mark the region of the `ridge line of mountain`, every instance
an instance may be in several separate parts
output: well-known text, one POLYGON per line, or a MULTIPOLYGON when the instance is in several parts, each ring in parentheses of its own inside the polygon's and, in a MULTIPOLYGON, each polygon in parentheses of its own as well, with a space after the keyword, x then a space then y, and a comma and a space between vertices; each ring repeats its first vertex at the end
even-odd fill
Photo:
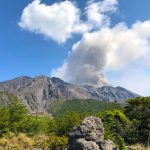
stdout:
POLYGON ((22 76, 14 79, 2 82, 0 82, 0 91, 4 91, 15 94, 17 96, 21 99, 22 99, 23 103, 32 111, 45 111, 47 106, 52 100, 69 99, 69 100, 74 99, 92 99, 109 102, 115 101, 122 102, 127 99, 136 98, 134 97, 139 97, 140 95, 134 93, 122 87, 118 86, 117 87, 109 86, 95 87, 86 85, 80 86, 65 82, 62 80, 58 78, 54 77, 51 78, 46 76, 39 76, 32 78, 28 76, 22 76))

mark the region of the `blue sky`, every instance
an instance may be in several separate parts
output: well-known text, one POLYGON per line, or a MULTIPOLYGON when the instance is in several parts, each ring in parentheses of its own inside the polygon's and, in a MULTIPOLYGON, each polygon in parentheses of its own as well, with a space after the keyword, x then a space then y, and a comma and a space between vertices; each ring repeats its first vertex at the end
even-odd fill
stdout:
MULTIPOLYGON (((71 62, 71 60, 68 56, 68 52, 72 50, 72 46, 83 38, 85 33, 71 33, 72 36, 68 38, 63 42, 59 40, 54 40, 51 35, 50 37, 44 34, 38 34, 30 30, 28 26, 19 26, 18 23, 21 22, 21 16, 23 16, 23 11, 26 7, 34 1, 28 0, 24 1, 16 0, 10 1, 6 0, 2 0, 0 7, 0 16, 1 20, 0 25, 0 81, 8 80, 19 76, 26 75, 34 77, 40 75, 45 75, 50 76, 53 69, 55 74, 60 77, 62 76, 58 74, 58 69, 62 68, 67 57, 69 61, 67 63, 71 62)), ((118 0, 117 10, 109 15, 111 22, 108 28, 112 28, 121 22, 124 22, 129 29, 133 27, 132 26, 138 19, 142 22, 150 20, 150 0, 118 0)), ((130 78, 129 74, 127 74, 128 70, 132 73, 140 71, 141 75, 137 80, 144 76, 144 82, 150 74, 148 70, 149 66, 142 68, 143 64, 139 64, 138 65, 136 61, 134 64, 129 64, 119 70, 113 69, 107 66, 104 72, 108 81, 115 85, 115 86, 121 84, 120 86, 124 86, 134 91, 144 95, 148 95, 148 92, 144 92, 145 90, 147 91, 150 89, 147 85, 145 89, 135 88, 141 84, 141 82, 137 85, 128 85, 129 79, 127 79, 128 83, 125 83, 124 75, 126 74, 127 78, 130 78)), ((85 14, 85 7, 87 7, 87 1, 82 1, 76 0, 76 4, 73 4, 81 11, 81 15, 82 21, 86 21, 85 14)), ((42 3, 46 6, 50 6, 54 3, 61 3, 64 1, 44 0, 38 5, 42 3)), ((69 76, 70 70, 64 78, 66 80, 67 76, 71 80, 69 76)), ((97 27, 93 27, 92 31, 93 30, 101 30, 102 27, 98 29, 94 29, 97 27)), ((76 79, 72 79, 72 83, 76 83, 76 79)), ((99 2, 98 0, 97 1, 93 1, 90 3, 95 3, 99 2)), ((144 56, 144 65, 145 67, 145 58, 144 56)), ((63 27, 60 33, 63 31, 63 27)), ((92 32, 91 30, 87 32, 92 32)), ((133 79, 133 73, 132 77, 133 79)))

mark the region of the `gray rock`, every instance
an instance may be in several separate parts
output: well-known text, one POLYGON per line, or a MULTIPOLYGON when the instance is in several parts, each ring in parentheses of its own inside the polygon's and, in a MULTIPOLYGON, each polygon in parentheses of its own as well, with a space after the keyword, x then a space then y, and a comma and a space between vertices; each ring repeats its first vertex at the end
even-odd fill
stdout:
POLYGON ((72 132, 69 133, 69 137, 72 139, 77 138, 83 138, 88 141, 97 141, 95 142, 102 141, 104 138, 104 130, 103 125, 100 119, 96 117, 91 117, 93 116, 85 118, 83 122, 78 126, 73 128, 72 132))
POLYGON ((104 140, 104 130, 103 125, 101 121, 102 120, 96 117, 91 117, 93 116, 85 118, 83 122, 79 125, 73 128, 73 129, 69 134, 69 150, 116 150, 115 145, 112 141, 108 140, 104 140))
POLYGON ((105 140, 99 143, 98 144, 101 150, 116 150, 116 146, 115 146, 114 142, 113 142, 110 140, 105 140))
POLYGON ((76 143, 76 150, 99 150, 99 146, 94 142, 92 141, 87 141, 84 139, 78 139, 76 143))

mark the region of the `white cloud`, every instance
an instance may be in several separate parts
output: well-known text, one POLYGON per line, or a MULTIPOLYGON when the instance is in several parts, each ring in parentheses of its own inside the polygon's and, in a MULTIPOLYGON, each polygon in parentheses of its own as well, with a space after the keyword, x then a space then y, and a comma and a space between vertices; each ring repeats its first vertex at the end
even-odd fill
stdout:
POLYGON ((109 68, 116 69, 123 67, 132 63, 137 63, 135 62, 140 61, 145 58, 150 51, 150 44, 149 40, 150 36, 150 21, 147 21, 143 22, 138 22, 134 24, 133 25, 131 28, 129 28, 123 23, 121 23, 115 26, 115 27, 111 29, 109 28, 105 30, 105 29, 100 31, 102 35, 103 33, 106 39, 107 36, 107 38, 106 42, 108 42, 110 47, 107 60, 108 58, 107 64, 109 68))
POLYGON ((99 3, 97 2, 90 2, 86 8, 87 20, 84 21, 80 19, 82 15, 80 10, 75 3, 70 1, 66 0, 62 2, 51 4, 53 5, 48 5, 41 3, 41 0, 34 0, 34 1, 24 8, 19 24, 19 25, 22 29, 27 30, 34 33, 41 34, 49 38, 50 38, 59 43, 65 43, 67 39, 71 38, 73 33, 79 34, 83 34, 92 30, 96 27, 94 24, 96 22, 99 28, 103 26, 104 25, 109 24, 110 20, 110 19, 105 13, 114 11, 116 2, 115 0, 103 0, 105 1, 99 3))
MULTIPOLYGON (((23 11, 20 22, 19 21, 19 26, 24 29, 28 30, 32 32, 43 34, 43 35, 52 39, 58 42, 58 43, 62 43, 66 41, 67 39, 71 37, 72 32, 74 32, 74 26, 79 26, 80 22, 80 11, 73 2, 67 0, 59 3, 55 3, 51 5, 42 4, 40 0, 35 0, 26 7, 23 11)), ((87 30, 85 25, 84 30, 87 30)))
MULTIPOLYGON (((67 80, 67 81, 79 84, 87 84, 91 85, 100 86, 107 83, 105 78, 103 75, 106 70, 119 70, 123 71, 125 67, 131 66, 129 65, 134 64, 138 65, 140 62, 145 61, 150 52, 150 41, 149 43, 150 35, 150 21, 143 22, 138 22, 134 24, 130 29, 124 24, 126 23, 121 23, 112 28, 108 27, 103 28, 98 31, 93 32, 84 34, 83 38, 77 43, 73 47, 65 63, 65 70, 61 69, 62 68, 56 69, 57 74, 63 74, 63 79, 67 80)), ((55 71, 53 71, 53 75, 55 75, 55 71)), ((145 62, 142 66, 144 67, 145 62)))
POLYGON ((109 26, 111 21, 110 17, 109 17, 108 13, 113 13, 117 11, 117 7, 118 3, 117 0, 106 0, 102 1, 94 2, 94 0, 90 0, 88 3, 88 5, 86 9, 87 19, 88 17, 88 22, 93 25, 93 28, 97 27, 99 28, 103 26, 109 26))

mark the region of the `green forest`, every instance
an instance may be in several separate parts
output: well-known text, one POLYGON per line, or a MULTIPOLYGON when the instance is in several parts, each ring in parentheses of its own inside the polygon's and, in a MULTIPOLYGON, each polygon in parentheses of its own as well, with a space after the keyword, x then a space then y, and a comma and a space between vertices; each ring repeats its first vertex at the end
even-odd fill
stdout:
POLYGON ((95 116, 99 117, 102 121, 104 125, 105 133, 105 139, 109 139, 113 141, 117 144, 119 150, 126 150, 128 145, 133 145, 137 143, 143 145, 148 146, 150 138, 150 97, 140 97, 135 99, 127 100, 125 104, 121 105, 117 102, 111 103, 107 103, 101 102, 94 100, 74 100, 58 101, 54 102, 49 105, 49 111, 51 114, 36 115, 30 114, 25 106, 21 102, 17 97, 12 94, 5 93, 1 92, 0 105, 1 103, 0 112, 0 149, 4 149, 9 150, 13 149, 17 150, 32 149, 41 149, 60 150, 67 149, 68 137, 68 132, 72 130, 73 127, 77 125, 87 116, 95 116), (6 98, 6 101, 3 100, 6 98))

